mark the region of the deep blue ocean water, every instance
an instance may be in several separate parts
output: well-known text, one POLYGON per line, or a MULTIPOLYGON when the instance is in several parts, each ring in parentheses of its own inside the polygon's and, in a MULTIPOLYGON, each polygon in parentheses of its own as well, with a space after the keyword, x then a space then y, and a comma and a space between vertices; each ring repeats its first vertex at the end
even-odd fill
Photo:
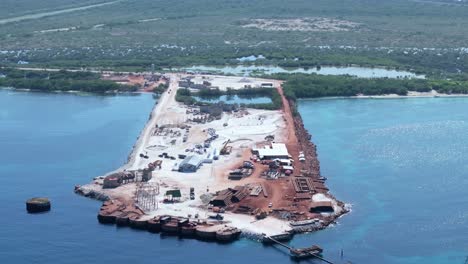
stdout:
MULTIPOLYGON (((2 206, 0 221, 0 263, 259 263, 291 263, 283 250, 270 247, 246 240, 227 245, 155 235, 146 232, 97 224, 96 214, 101 203, 73 194, 74 185, 88 182, 93 177, 114 169, 124 163, 155 102, 150 95, 126 96, 89 96, 70 94, 46 94, 0 90, 0 199, 2 206), (24 201, 33 196, 46 196, 52 200, 52 210, 46 214, 31 215, 26 213, 24 201)), ((468 252, 468 155, 468 111, 465 111, 468 99, 439 99, 370 100, 332 100, 304 101, 300 103, 300 110, 318 148, 323 172, 329 179, 329 187, 338 198, 353 204, 353 212, 340 219, 339 224, 325 231, 297 236, 291 243, 297 247, 316 243, 325 248, 325 256, 339 264, 350 260, 354 263, 463 263, 468 252), (344 253, 343 261, 338 255, 342 248, 344 253)))

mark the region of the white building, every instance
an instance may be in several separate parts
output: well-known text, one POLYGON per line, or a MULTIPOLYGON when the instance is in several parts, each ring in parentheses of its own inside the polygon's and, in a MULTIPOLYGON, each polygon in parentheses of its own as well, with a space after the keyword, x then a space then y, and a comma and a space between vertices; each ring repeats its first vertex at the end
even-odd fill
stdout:
POLYGON ((282 143, 271 143, 271 145, 270 146, 266 146, 262 148, 253 148, 253 153, 257 155, 260 159, 266 159, 270 160, 277 159, 290 159, 291 157, 288 152, 286 145, 282 143))

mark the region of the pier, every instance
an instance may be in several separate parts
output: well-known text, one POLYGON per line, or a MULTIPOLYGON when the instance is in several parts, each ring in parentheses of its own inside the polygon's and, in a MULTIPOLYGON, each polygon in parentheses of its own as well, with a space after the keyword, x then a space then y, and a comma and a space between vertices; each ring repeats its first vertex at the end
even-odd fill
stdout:
POLYGON ((325 262, 330 264, 334 264, 334 263, 321 257, 320 255, 323 251, 323 249, 316 245, 312 245, 311 247, 303 248, 295 248, 281 242, 269 236, 264 237, 279 245, 288 249, 291 257, 296 259, 315 258, 319 259, 325 262))

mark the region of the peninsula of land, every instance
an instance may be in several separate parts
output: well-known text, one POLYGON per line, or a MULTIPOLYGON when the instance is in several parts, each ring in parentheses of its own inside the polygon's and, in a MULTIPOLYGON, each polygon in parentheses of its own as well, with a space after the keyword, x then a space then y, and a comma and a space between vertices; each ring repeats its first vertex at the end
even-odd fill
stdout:
MULTIPOLYGON (((281 81, 257 78, 177 73, 167 73, 156 78, 152 75, 132 76, 134 81, 140 77, 147 92, 157 85, 163 84, 164 89, 158 100, 125 165, 119 169, 106 175, 96 177, 88 184, 75 186, 76 193, 105 201, 97 215, 100 223, 106 223, 129 226, 155 232, 222 241, 233 241, 241 235, 260 240, 269 237, 288 240, 294 233, 319 230, 329 226, 340 216, 348 211, 344 203, 336 199, 325 185, 326 178, 320 174, 320 166, 315 145, 310 141, 311 136, 304 127, 300 115, 294 112, 294 102, 287 100, 283 93, 281 81), (263 88, 275 89, 281 97, 282 108, 278 110, 253 109, 246 106, 234 106, 226 104, 194 104, 188 105, 177 101, 180 89, 196 91, 205 88, 220 91, 263 88)), ((120 78, 125 77, 106 76, 107 79, 120 78)))

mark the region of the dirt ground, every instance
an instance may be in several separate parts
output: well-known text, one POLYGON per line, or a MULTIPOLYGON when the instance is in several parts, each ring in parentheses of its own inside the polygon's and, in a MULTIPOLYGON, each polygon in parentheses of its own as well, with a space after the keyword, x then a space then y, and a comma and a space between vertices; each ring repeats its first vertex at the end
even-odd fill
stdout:
MULTIPOLYGON (((237 158, 235 163, 225 166, 217 168, 216 173, 218 180, 231 185, 244 185, 248 184, 253 185, 259 185, 266 189, 269 197, 265 197, 263 191, 258 197, 248 196, 235 206, 234 209, 240 206, 247 206, 253 209, 258 208, 264 210, 270 210, 269 204, 272 205, 271 209, 278 210, 284 210, 292 212, 296 214, 298 219, 303 219, 319 216, 309 212, 310 201, 293 201, 296 194, 294 186, 292 182, 295 176, 300 176, 303 171, 311 168, 311 162, 303 163, 298 160, 299 153, 304 147, 298 139, 296 133, 295 121, 293 117, 291 108, 289 102, 284 96, 281 86, 277 86, 278 91, 283 98, 283 108, 282 113, 286 126, 281 136, 275 141, 286 143, 289 152, 294 160, 295 171, 293 175, 288 177, 275 180, 268 180, 262 176, 262 173, 268 169, 268 165, 263 165, 256 161, 255 168, 253 175, 238 181, 231 181, 227 179, 229 171, 238 168, 244 160, 249 160, 252 154, 250 149, 244 149, 242 156, 237 158)), ((316 159, 316 155, 313 151, 307 158, 311 160, 316 159)))

